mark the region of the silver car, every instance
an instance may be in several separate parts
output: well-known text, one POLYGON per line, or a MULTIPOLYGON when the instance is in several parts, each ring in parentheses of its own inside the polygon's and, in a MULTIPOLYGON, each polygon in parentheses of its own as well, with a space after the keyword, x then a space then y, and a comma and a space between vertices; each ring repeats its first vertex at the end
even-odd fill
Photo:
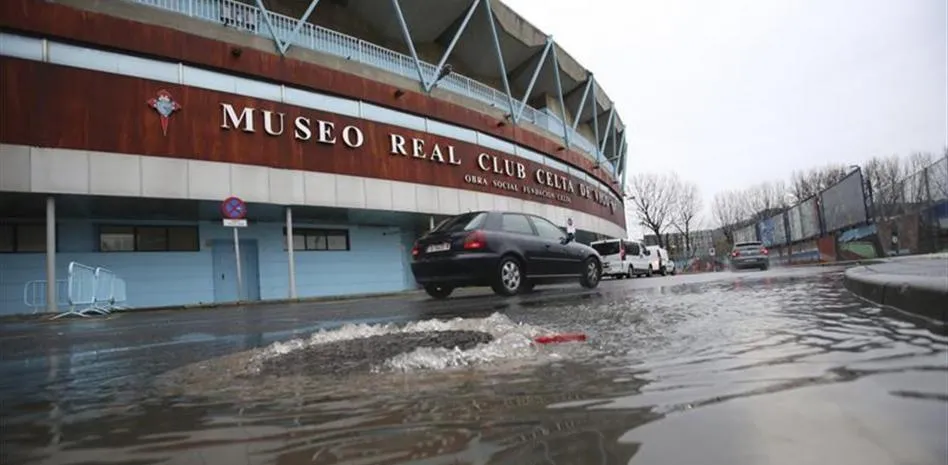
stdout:
POLYGON ((752 268, 757 268, 761 270, 767 270, 770 264, 769 259, 769 251, 762 243, 758 241, 752 242, 744 242, 736 243, 731 252, 730 262, 732 270, 752 268))

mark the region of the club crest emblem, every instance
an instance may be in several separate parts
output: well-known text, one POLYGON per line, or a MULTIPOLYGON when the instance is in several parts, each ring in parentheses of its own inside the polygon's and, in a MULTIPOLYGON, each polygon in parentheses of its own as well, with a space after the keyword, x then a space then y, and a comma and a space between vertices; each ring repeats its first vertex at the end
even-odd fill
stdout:
POLYGON ((182 109, 181 105, 174 100, 169 92, 163 89, 158 91, 156 97, 148 100, 147 103, 150 107, 156 110, 159 115, 162 129, 164 135, 167 136, 168 125, 170 116, 176 111, 182 109))

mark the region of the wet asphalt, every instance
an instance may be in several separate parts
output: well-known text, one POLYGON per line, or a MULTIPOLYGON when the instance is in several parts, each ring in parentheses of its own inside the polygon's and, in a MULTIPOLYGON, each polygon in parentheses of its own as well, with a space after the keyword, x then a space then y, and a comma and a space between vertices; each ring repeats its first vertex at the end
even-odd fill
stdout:
MULTIPOLYGON (((47 322, 0 322, 0 414, 3 418, 0 463, 78 463, 477 464, 748 464, 769 463, 948 464, 948 340, 943 327, 858 300, 841 287, 841 268, 818 267, 612 280, 591 291, 575 286, 540 287, 536 293, 505 299, 476 290, 442 302, 417 295, 351 301, 118 314, 108 318, 47 322), (584 332, 588 342, 556 348, 525 348, 488 334, 492 319, 484 320, 486 331, 459 327, 452 333, 411 332, 332 342, 270 357, 259 375, 242 371, 247 361, 276 342, 306 341, 313 332, 354 324, 398 326, 428 320, 480 321, 492 315, 535 332, 584 332), (392 372, 378 365, 418 346, 449 347, 456 341, 460 352, 480 346, 479 362, 458 368, 392 372)), ((435 364, 445 353, 425 353, 414 362, 435 364)))

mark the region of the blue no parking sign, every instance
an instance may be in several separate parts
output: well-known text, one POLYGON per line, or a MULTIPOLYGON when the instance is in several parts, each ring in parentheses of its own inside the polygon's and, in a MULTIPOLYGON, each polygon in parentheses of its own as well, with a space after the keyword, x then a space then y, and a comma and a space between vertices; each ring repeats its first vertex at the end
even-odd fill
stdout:
POLYGON ((237 196, 231 196, 224 200, 221 205, 221 213, 225 219, 236 220, 245 218, 247 213, 247 208, 245 202, 237 196))
POLYGON ((236 264, 237 286, 237 292, 238 300, 242 300, 242 294, 243 282, 241 266, 241 256, 239 244, 239 236, 238 229, 247 225, 246 217, 247 211, 246 203, 240 197, 232 196, 225 199, 220 206, 224 226, 231 227, 233 230, 234 248, 236 264))

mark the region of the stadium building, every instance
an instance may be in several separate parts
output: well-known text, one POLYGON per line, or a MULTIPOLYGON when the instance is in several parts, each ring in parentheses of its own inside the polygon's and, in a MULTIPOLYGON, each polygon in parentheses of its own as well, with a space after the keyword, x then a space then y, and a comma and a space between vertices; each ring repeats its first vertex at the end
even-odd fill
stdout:
POLYGON ((626 167, 626 130, 612 102, 590 73, 547 36, 499 1, 267 0, 5 0, 0 3, 0 53, 2 80, 0 115, 0 314, 61 310, 98 292, 132 308, 402 291, 415 287, 409 264, 413 240, 448 215, 479 209, 504 209, 539 214, 563 225, 572 218, 580 241, 626 236, 621 180, 626 167), (109 273, 113 281, 90 285, 73 262, 109 273))

